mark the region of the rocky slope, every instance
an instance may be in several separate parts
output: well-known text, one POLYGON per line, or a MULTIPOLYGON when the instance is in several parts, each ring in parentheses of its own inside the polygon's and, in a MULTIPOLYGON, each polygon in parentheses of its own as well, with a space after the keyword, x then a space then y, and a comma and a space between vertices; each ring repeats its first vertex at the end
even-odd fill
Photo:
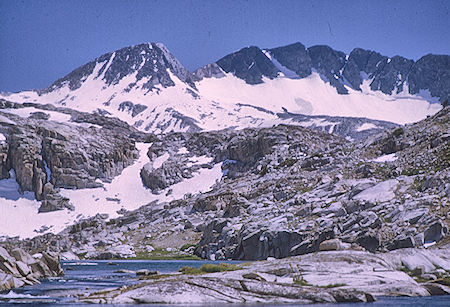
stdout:
POLYGON ((137 154, 134 142, 127 134, 139 135, 134 129, 116 119, 112 119, 94 115, 89 115, 68 109, 30 104, 15 104, 0 99, 0 132, 5 139, 0 148, 0 179, 6 179, 12 176, 16 179, 21 191, 33 191, 36 199, 42 201, 40 212, 59 210, 65 208, 71 208, 70 200, 61 196, 58 192, 59 188, 79 189, 103 186, 98 180, 110 181, 116 176, 135 159, 137 154))
MULTIPOLYGON (((64 253, 67 257, 92 259, 191 257, 210 259, 262 260, 276 258, 302 257, 257 265, 240 274, 229 273, 188 279, 177 276, 131 289, 113 290, 110 297, 99 297, 104 302, 131 302, 156 289, 164 291, 163 300, 170 300, 181 289, 202 293, 205 302, 230 301, 229 297, 213 295, 219 290, 231 293, 239 299, 272 302, 334 302, 344 300, 368 301, 372 294, 396 295, 422 295, 449 292, 438 285, 421 285, 396 270, 400 267, 422 280, 448 279, 448 257, 433 258, 427 248, 438 245, 432 252, 448 256, 450 180, 450 109, 430 102, 448 99, 449 57, 428 55, 416 62, 399 57, 388 58, 374 52, 356 49, 348 56, 325 46, 304 47, 301 43, 273 49, 247 47, 193 73, 187 71, 162 44, 141 44, 106 54, 79 68, 44 90, 8 95, 15 102, 0 99, 0 229, 3 243, 11 252, 0 249, 0 283, 4 289, 35 282, 36 278, 59 273, 53 253, 64 253), (370 271, 368 263, 377 264, 389 273, 372 275, 354 287, 327 290, 303 287, 302 283, 327 286, 314 272, 336 259, 330 267, 339 269, 326 274, 355 276, 354 262, 362 272, 370 271), (36 264, 18 248, 44 255, 36 264), (286 271, 293 262, 303 262, 309 270, 286 271), (314 262, 311 252, 334 251, 320 254, 320 262, 314 262), (278 277, 287 278, 289 285, 277 281, 278 277), (400 126, 426 117, 420 122, 400 126)), ((336 277, 339 282, 350 284, 351 280, 336 277)))
POLYGON ((436 115, 416 124, 390 130, 357 143, 351 143, 340 137, 294 126, 195 133, 177 133, 154 138, 148 152, 149 163, 141 168, 142 181, 155 193, 171 194, 172 187, 192 176, 199 170, 211 168, 221 161, 223 176, 208 192, 191 195, 169 202, 153 202, 135 211, 121 211, 122 217, 110 220, 103 214, 83 221, 56 235, 49 234, 19 243, 25 248, 34 251, 50 248, 57 252, 72 251, 87 258, 142 257, 175 252, 194 253, 202 258, 259 260, 271 257, 281 258, 315 252, 325 240, 336 239, 333 249, 364 249, 370 251, 385 251, 411 247, 420 248, 445 241, 448 236, 449 218, 449 111, 448 107, 436 115), (199 157, 203 157, 204 163, 192 163, 199 157))

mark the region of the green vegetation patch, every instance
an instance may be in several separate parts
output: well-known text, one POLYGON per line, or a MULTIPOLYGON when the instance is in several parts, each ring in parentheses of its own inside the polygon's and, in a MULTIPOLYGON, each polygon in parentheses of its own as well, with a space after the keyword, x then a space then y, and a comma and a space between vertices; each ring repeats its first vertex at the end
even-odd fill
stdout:
POLYGON ((409 176, 418 175, 420 171, 419 170, 419 169, 412 168, 408 168, 410 169, 402 170, 401 175, 409 176))
POLYGON ((446 277, 439 279, 438 279, 435 281, 434 282, 442 285, 450 287, 450 277, 446 276, 448 277, 446 277))
POLYGON ((136 252, 136 257, 128 258, 126 259, 129 260, 202 260, 199 257, 191 254, 188 254, 175 251, 170 251, 170 252, 166 250, 161 248, 158 248, 151 252, 136 252))
POLYGON ((313 285, 309 283, 304 279, 302 275, 295 275, 293 278, 293 280, 294 284, 302 286, 313 286, 313 285))
POLYGON ((323 286, 318 286, 321 288, 333 288, 347 286, 347 284, 343 283, 333 283, 335 284, 331 284, 323 286))
POLYGON ((404 132, 403 128, 399 128, 395 129, 392 133, 397 139, 400 135, 404 134, 404 132))
POLYGON ((196 268, 188 266, 183 267, 178 271, 180 272, 187 275, 198 275, 208 273, 222 272, 229 271, 233 271, 240 270, 242 266, 225 263, 216 264, 208 263, 207 264, 203 264, 200 268, 196 268))
POLYGON ((180 251, 184 251, 190 248, 191 247, 196 247, 196 244, 190 243, 185 243, 187 244, 182 245, 180 249, 180 251))

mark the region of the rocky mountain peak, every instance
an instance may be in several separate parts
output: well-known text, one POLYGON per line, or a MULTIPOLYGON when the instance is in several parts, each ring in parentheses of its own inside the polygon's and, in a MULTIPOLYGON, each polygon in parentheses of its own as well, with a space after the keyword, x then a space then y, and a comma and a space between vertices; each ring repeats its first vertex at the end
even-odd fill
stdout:
POLYGON ((339 94, 348 94, 348 90, 344 86, 344 82, 343 78, 341 74, 346 62, 346 57, 345 53, 335 50, 328 46, 324 45, 311 46, 313 47, 308 48, 308 53, 311 58, 313 66, 318 72, 325 76, 328 81, 336 88, 339 94))
POLYGON ((272 54, 280 64, 294 72, 301 78, 308 77, 311 73, 312 64, 311 59, 304 45, 298 42, 282 47, 274 48, 269 50, 270 54, 272 54))
POLYGON ((128 89, 133 88, 140 81, 144 79, 142 89, 151 89, 156 85, 160 85, 165 88, 176 85, 170 76, 169 71, 178 78, 192 87, 196 87, 193 82, 195 78, 169 51, 162 43, 145 43, 123 48, 116 51, 105 54, 82 66, 76 69, 64 77, 56 81, 50 87, 40 92, 47 93, 63 87, 67 85, 72 92, 80 87, 91 75, 95 81, 99 79, 104 81, 106 86, 116 85, 126 77, 135 74, 135 78, 130 78, 131 82, 128 85, 128 89))
POLYGON ((410 91, 411 94, 419 93, 421 90, 428 89, 432 96, 440 97, 440 101, 443 102, 450 99, 450 55, 438 55, 428 54, 419 59, 412 67, 408 79, 410 91))
POLYGON ((226 73, 232 72, 235 76, 244 80, 249 84, 255 84, 262 83, 262 77, 264 76, 272 79, 277 77, 279 71, 267 57, 260 48, 253 46, 249 46, 226 56, 216 62, 226 73))

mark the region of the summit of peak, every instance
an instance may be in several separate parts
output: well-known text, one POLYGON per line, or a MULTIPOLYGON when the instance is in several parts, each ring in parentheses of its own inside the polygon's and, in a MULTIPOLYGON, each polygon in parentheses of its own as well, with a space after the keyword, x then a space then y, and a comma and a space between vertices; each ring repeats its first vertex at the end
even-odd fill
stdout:
POLYGON ((140 44, 121 48, 115 51, 104 54, 90 62, 76 69, 64 77, 58 80, 49 87, 41 92, 49 92, 67 85, 71 90, 75 90, 81 87, 84 82, 91 76, 95 79, 103 80, 107 86, 118 84, 126 77, 135 74, 135 81, 129 84, 130 88, 134 87, 138 81, 145 79, 142 89, 150 89, 159 84, 165 87, 176 85, 169 75, 168 71, 170 71, 183 82, 195 87, 193 80, 196 78, 187 70, 182 65, 170 52, 164 44, 157 42, 148 42, 140 44))

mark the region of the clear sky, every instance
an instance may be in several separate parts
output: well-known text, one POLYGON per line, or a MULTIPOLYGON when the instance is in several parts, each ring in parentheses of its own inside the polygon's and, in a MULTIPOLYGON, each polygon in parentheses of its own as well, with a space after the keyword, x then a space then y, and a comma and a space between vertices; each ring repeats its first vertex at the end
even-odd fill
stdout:
POLYGON ((213 62, 225 55, 248 45, 255 45, 263 48, 280 46, 299 41, 308 47, 323 43, 348 54, 354 47, 375 50, 387 56, 400 55, 416 60, 426 54, 450 54, 450 0, 345 1, 341 0, 319 1, 298 1, 274 0, 270 1, 194 0, 148 0, 144 1, 110 0, 46 0, 0 0, 0 92, 44 88, 76 68, 103 54, 126 46, 147 42, 162 42, 188 69, 193 70, 208 63, 213 62))

